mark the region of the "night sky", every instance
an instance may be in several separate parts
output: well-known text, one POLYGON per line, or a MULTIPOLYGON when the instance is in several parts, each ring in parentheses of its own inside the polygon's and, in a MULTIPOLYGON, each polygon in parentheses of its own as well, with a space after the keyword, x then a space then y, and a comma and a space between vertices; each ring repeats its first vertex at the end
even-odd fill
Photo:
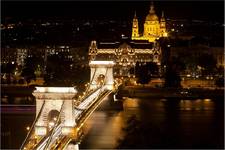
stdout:
MULTIPOLYGON (((133 18, 134 12, 136 9, 137 15, 140 19, 146 16, 149 10, 150 1, 47 1, 49 2, 41 1, 31 1, 33 2, 25 1, 2 1, 2 18, 7 17, 25 18, 46 17, 62 17, 85 18, 112 18, 125 19, 129 20, 133 18)), ((158 1, 154 1, 155 9, 157 14, 161 16, 161 10, 164 10, 166 18, 177 19, 195 19, 211 21, 215 21, 224 22, 224 2, 221 0, 219 1, 158 1)))

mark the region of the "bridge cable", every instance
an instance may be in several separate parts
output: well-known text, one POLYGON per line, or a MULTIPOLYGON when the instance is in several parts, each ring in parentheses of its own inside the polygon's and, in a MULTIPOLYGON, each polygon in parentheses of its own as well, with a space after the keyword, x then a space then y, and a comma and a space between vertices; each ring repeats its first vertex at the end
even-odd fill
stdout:
MULTIPOLYGON (((106 77, 108 70, 108 66, 105 74, 104 82, 104 86, 103 84, 99 89, 100 91, 99 92, 93 101, 92 104, 96 102, 96 101, 99 97, 102 89, 100 88, 104 87, 106 79, 106 77)), ((80 121, 82 118, 79 118, 80 121)), ((87 110, 86 108, 85 112, 87 110)))
POLYGON ((104 87, 106 79, 106 76, 108 71, 108 67, 107 66, 106 72, 104 76, 105 76, 104 80, 103 85, 101 85, 100 89, 99 87, 100 91, 96 97, 94 101, 97 99, 98 99, 98 98, 100 95, 102 88, 103 87, 104 87))
POLYGON ((61 106, 59 114, 55 125, 52 130, 50 137, 47 142, 47 143, 44 148, 44 150, 48 150, 47 149, 49 146, 52 139, 53 134, 55 130, 58 125, 60 118, 63 106, 65 101, 63 101, 62 106, 61 106))
MULTIPOLYGON (((92 82, 96 73, 96 69, 97 71, 96 67, 93 75, 91 78, 91 80, 88 86, 85 91, 86 94, 87 92, 90 88, 92 82)), ((83 100, 82 99, 82 101, 83 101, 83 100)))
POLYGON ((32 131, 36 123, 40 116, 45 104, 45 101, 44 101, 39 112, 38 113, 38 114, 33 122, 33 123, 30 130, 29 131, 27 135, 20 148, 20 150, 22 150, 24 147, 28 139, 29 138, 30 138, 32 131))
POLYGON ((96 72, 97 68, 96 70, 96 66, 95 69, 93 76, 91 77, 91 81, 86 90, 85 91, 86 94, 88 90, 89 90, 92 83, 94 79, 96 72))

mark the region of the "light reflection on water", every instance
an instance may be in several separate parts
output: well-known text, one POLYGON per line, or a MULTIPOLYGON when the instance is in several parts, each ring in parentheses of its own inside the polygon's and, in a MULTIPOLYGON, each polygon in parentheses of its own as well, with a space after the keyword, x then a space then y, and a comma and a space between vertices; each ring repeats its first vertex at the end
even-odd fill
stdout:
MULTIPOLYGON (((138 99, 126 98, 123 103, 124 110, 118 110, 111 108, 110 104, 106 99, 100 106, 91 116, 86 123, 83 130, 85 135, 83 140, 80 145, 80 148, 93 149, 108 148, 112 149, 118 147, 118 141, 126 139, 126 133, 124 129, 127 125, 127 120, 134 115, 145 125, 153 127, 153 130, 160 131, 170 139, 176 139, 183 148, 205 148, 201 145, 209 146, 211 148, 221 148, 223 144, 224 123, 223 100, 200 99, 192 100, 157 99, 138 99)), ((19 148, 20 144, 26 135, 25 127, 30 123, 31 124, 36 114, 11 114, 9 115, 2 115, 2 133, 8 133, 10 130, 10 137, 6 135, 4 137, 4 148, 19 148), (18 142, 12 142, 15 136, 18 142)), ((161 138, 160 136, 155 138, 161 138)))
POLYGON ((213 110, 214 108, 214 103, 211 99, 207 99, 201 100, 202 99, 198 99, 196 100, 182 100, 179 102, 179 106, 181 110, 191 110, 193 111, 196 110, 198 111, 203 110, 201 111, 206 110, 213 110))
MULTIPOLYGON (((96 111, 88 121, 87 125, 91 125, 91 128, 85 137, 83 141, 80 146, 82 148, 97 148, 95 149, 104 148, 117 148, 119 139, 124 140, 126 134, 123 129, 127 126, 127 122, 128 118, 134 115, 144 124, 151 126, 157 130, 166 132, 162 134, 167 134, 168 138, 178 138, 180 143, 173 142, 177 147, 190 148, 204 148, 204 146, 212 148, 221 148, 223 141, 223 101, 216 101, 209 99, 185 100, 147 99, 138 99, 126 98, 123 104, 124 108, 123 112, 114 110, 106 111, 104 109, 101 111, 96 111)), ((101 107, 107 107, 104 103, 101 107)), ((156 137, 160 139, 162 137, 156 137)))
POLYGON ((121 119, 124 118, 120 115, 124 115, 120 112, 116 113, 117 114, 112 114, 102 115, 102 113, 100 112, 95 112, 87 122, 84 128, 84 129, 87 134, 84 140, 84 142, 82 142, 81 147, 82 149, 82 145, 91 145, 91 148, 111 148, 115 146, 117 142, 117 138, 119 138, 123 135, 122 130, 121 130, 124 124, 123 120, 121 119), (88 134, 86 129, 87 127, 88 129, 88 134))

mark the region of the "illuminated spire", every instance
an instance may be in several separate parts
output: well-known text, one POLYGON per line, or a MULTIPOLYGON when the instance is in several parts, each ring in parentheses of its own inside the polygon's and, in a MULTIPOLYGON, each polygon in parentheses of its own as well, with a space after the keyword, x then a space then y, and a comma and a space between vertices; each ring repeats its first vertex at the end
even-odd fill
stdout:
POLYGON ((153 1, 152 0, 149 13, 152 14, 154 14, 155 13, 153 1))
POLYGON ((136 11, 135 11, 133 20, 132 33, 132 39, 139 36, 138 25, 138 20, 136 15, 136 11))
POLYGON ((162 12, 161 21, 165 21, 164 12, 163 10, 162 12))
POLYGON ((135 20, 137 18, 136 13, 136 12, 135 10, 134 16, 135 20))

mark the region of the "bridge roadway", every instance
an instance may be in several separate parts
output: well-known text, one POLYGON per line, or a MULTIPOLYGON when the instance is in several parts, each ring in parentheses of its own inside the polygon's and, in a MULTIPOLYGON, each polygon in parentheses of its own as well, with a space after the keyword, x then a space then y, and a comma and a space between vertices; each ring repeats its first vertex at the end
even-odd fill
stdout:
POLYGON ((61 128, 62 130, 62 124, 60 123, 56 124, 52 129, 47 135, 42 137, 38 137, 33 134, 29 139, 28 144, 22 149, 34 149, 38 150, 49 149, 66 149, 66 148, 72 139, 73 138, 74 139, 79 140, 80 136, 81 138, 80 130, 83 125, 87 119, 92 113, 99 105, 105 97, 109 95, 112 91, 110 90, 106 90, 105 86, 102 86, 92 91, 88 92, 88 94, 84 96, 74 108, 75 119, 76 121, 76 125, 73 130, 74 130, 74 136, 71 132, 72 138, 67 136, 66 135, 62 135, 61 128))

